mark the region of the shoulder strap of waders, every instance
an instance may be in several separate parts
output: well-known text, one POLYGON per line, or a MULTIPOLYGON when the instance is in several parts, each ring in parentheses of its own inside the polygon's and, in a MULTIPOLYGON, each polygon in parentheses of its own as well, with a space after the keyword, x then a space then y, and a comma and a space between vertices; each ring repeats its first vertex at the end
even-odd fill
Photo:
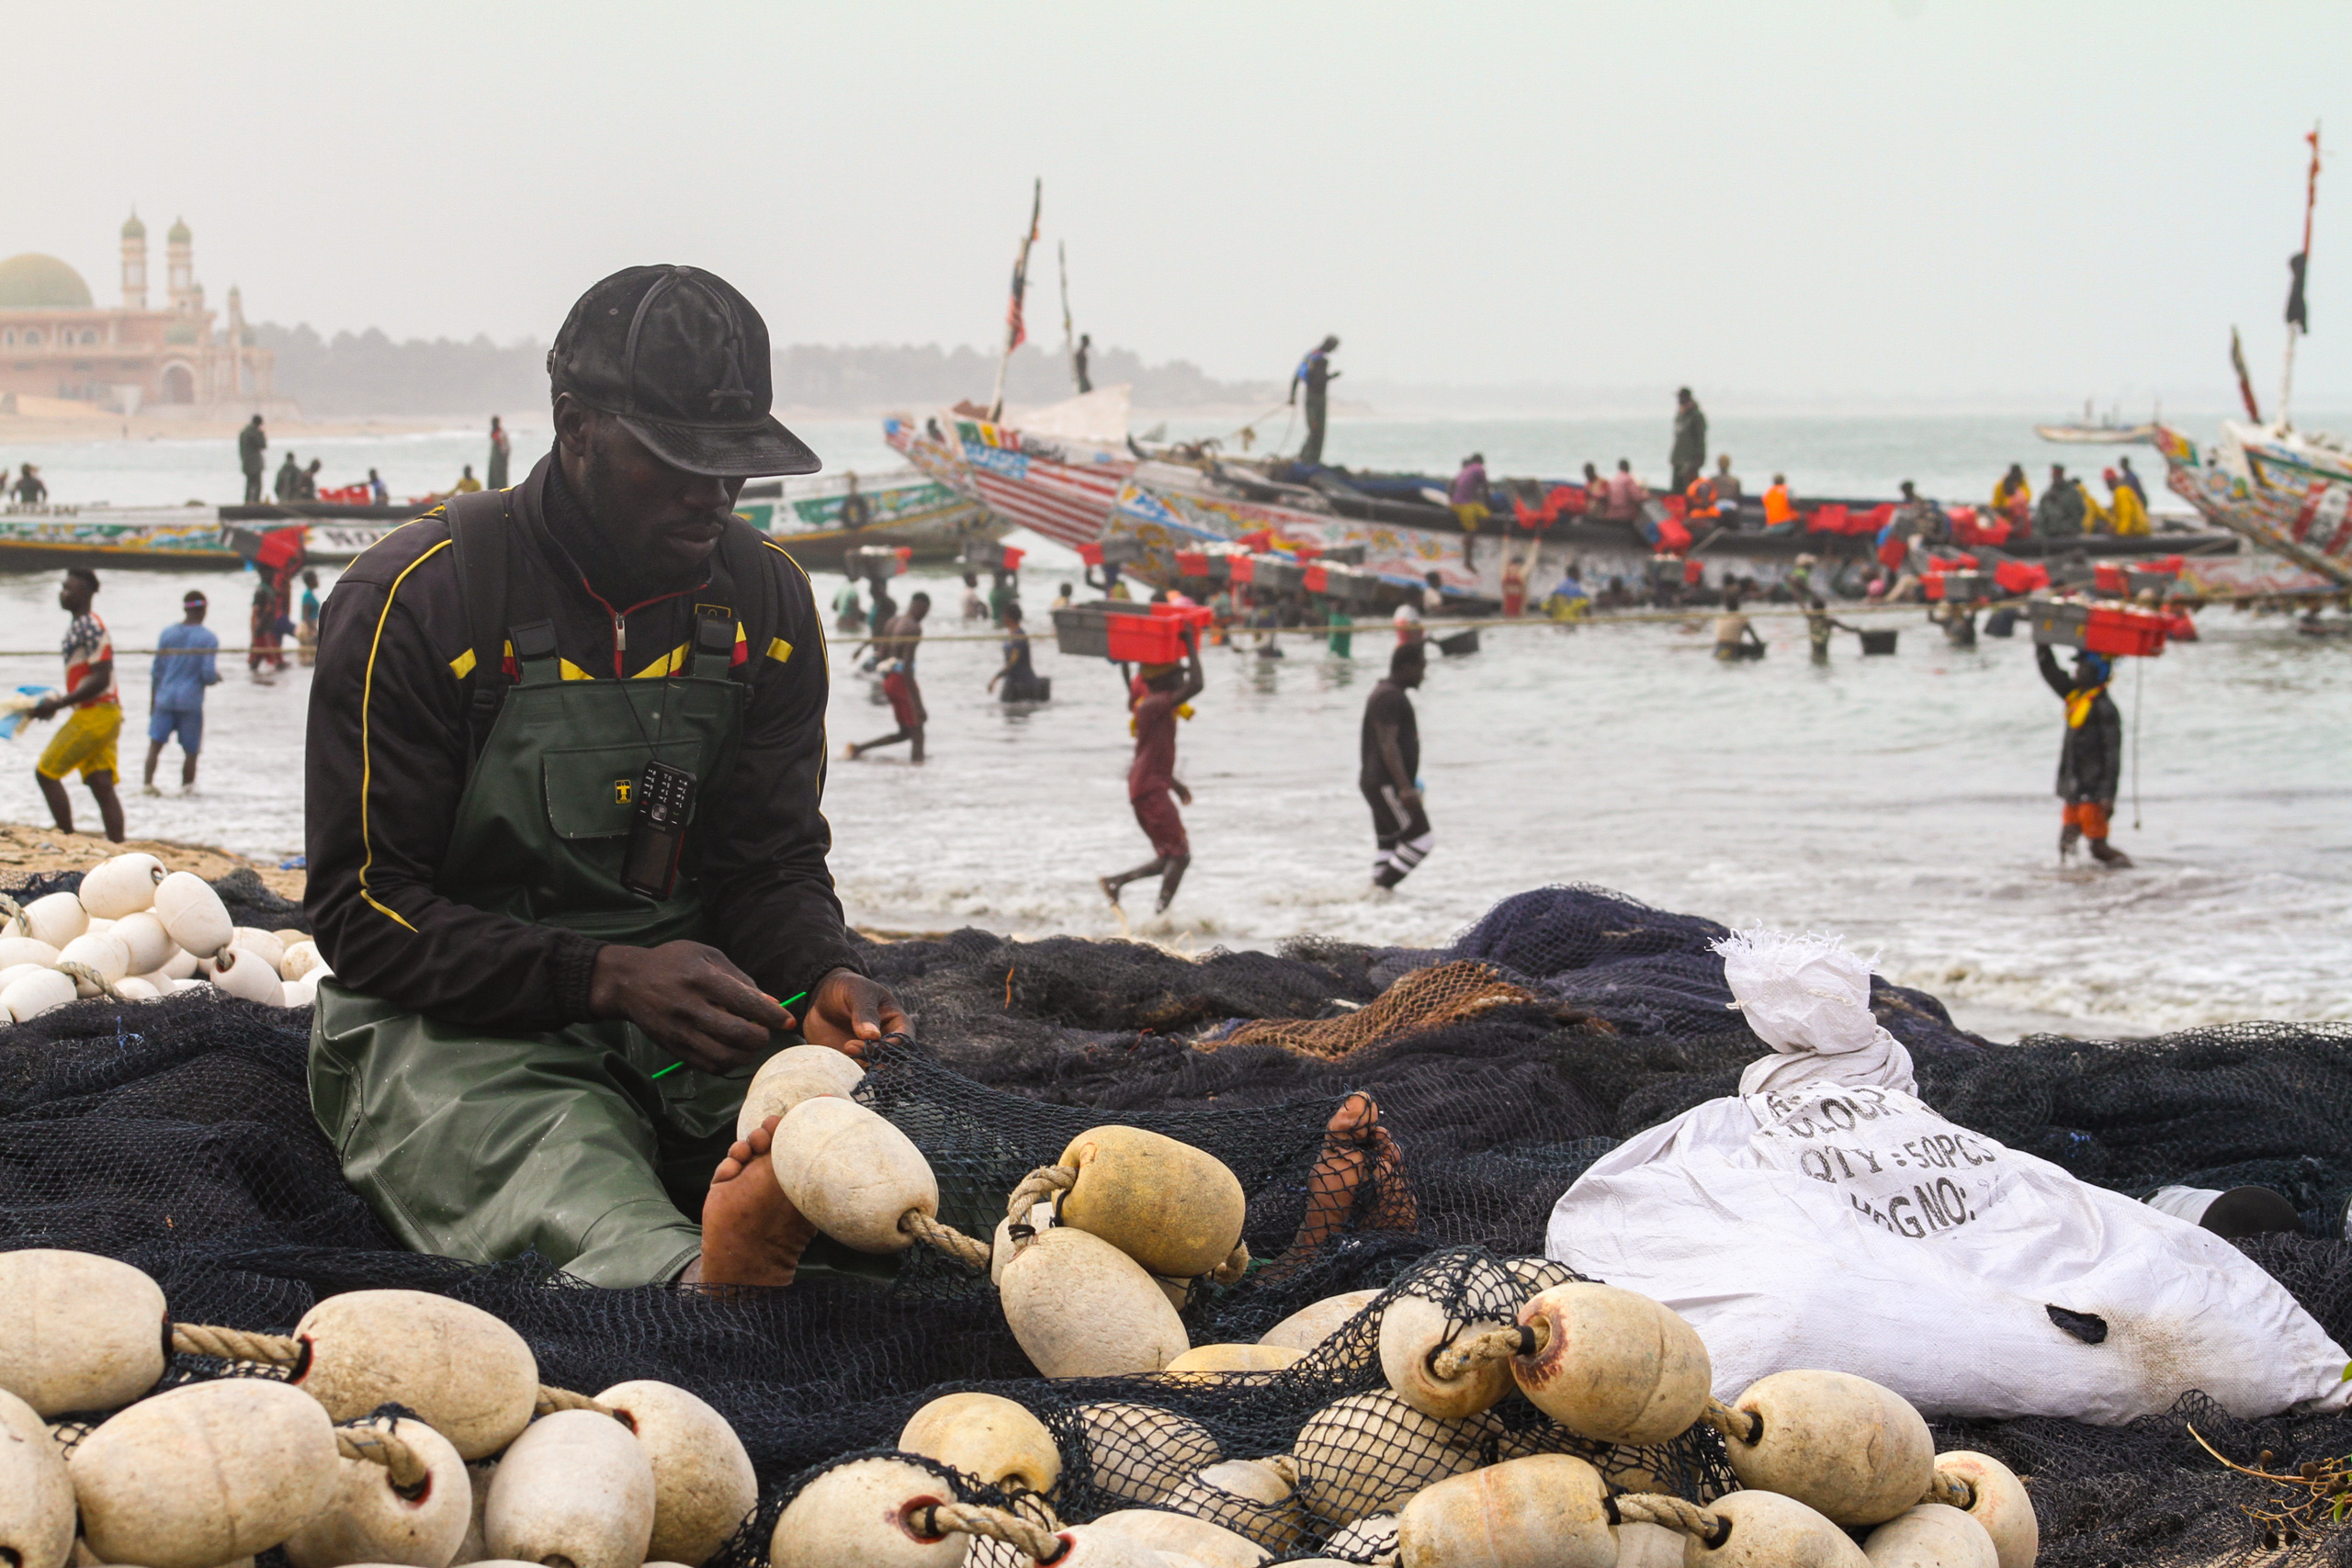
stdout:
POLYGON ((469 759, 481 751, 503 697, 503 673, 509 572, 506 491, 484 491, 452 496, 446 505, 455 565, 465 607, 473 683, 466 716, 469 759))

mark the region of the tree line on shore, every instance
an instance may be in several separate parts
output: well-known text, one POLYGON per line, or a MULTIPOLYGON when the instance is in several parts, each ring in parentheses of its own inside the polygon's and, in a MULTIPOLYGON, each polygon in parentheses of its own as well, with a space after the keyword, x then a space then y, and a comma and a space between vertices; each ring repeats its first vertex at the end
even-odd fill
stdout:
MULTIPOLYGON (((379 329, 325 336, 308 325, 259 324, 253 329, 255 344, 275 352, 277 389, 313 417, 473 412, 543 406, 548 398, 544 344, 526 340, 500 345, 487 337, 393 340, 379 329)), ((936 344, 782 345, 773 355, 777 405, 864 411, 888 406, 919 408, 987 398, 995 379, 996 355, 966 344, 946 350, 936 344)), ((1280 399, 1279 381, 1220 381, 1182 359, 1148 366, 1131 350, 1096 347, 1089 371, 1096 388, 1130 382, 1138 406, 1176 409, 1280 399)), ((1074 390, 1067 361, 1058 349, 1030 344, 1016 352, 1007 378, 1008 400, 1029 405, 1057 400, 1074 390)))

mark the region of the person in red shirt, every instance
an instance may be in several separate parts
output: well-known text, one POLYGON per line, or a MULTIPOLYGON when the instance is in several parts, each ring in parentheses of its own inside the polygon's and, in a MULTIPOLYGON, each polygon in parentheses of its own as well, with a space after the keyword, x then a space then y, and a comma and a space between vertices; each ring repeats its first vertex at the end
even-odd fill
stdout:
POLYGON ((1099 878, 1099 885, 1115 908, 1125 884, 1156 875, 1161 879, 1156 912, 1168 910, 1190 861, 1189 842, 1176 802, 1191 805, 1192 792, 1174 776, 1177 718, 1191 716, 1187 703, 1205 688, 1197 641, 1186 631, 1188 660, 1184 665, 1147 665, 1140 673, 1131 703, 1135 751, 1128 780, 1132 809, 1150 841, 1155 858, 1128 871, 1099 878))
POLYGON ((66 570, 57 603, 73 618, 62 647, 65 668, 65 688, 39 699, 29 709, 31 718, 43 721, 70 707, 72 715, 46 746, 36 766, 37 782, 61 833, 74 832, 72 807, 63 779, 77 771, 98 806, 105 837, 117 843, 125 840, 125 815, 115 787, 118 774, 117 742, 123 716, 114 681, 114 652, 107 629, 91 607, 99 585, 96 572, 78 565, 66 570))

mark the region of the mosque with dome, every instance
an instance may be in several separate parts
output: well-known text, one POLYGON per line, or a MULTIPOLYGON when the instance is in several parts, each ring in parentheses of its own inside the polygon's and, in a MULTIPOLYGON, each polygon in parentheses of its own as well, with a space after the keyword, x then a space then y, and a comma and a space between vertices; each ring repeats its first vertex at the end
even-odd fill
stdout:
POLYGON ((219 414, 275 403, 272 352, 253 346, 236 288, 228 291, 225 326, 220 328, 193 274, 191 232, 184 221, 175 221, 165 238, 165 277, 160 309, 150 306, 146 228, 134 212, 121 228, 121 304, 99 307, 81 275, 54 256, 27 252, 0 261, 0 395, 74 400, 111 411, 219 414))

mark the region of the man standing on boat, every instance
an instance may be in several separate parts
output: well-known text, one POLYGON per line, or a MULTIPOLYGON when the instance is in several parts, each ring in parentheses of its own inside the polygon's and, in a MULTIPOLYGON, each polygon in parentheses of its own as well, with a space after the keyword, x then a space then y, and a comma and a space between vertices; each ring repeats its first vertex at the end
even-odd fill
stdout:
POLYGON ((239 433, 238 443, 242 471, 244 479, 244 505, 254 505, 261 503, 266 468, 264 454, 268 445, 263 423, 263 416, 257 412, 239 433))
POLYGON ((2044 681, 2064 704, 2066 723, 2054 791, 2064 803, 2060 852, 2063 864, 2079 842, 2086 840, 2093 859, 2115 870, 2132 866, 2130 858, 2109 844, 2110 817, 2119 790, 2122 750, 2122 729, 2119 709, 2108 693, 2113 664, 2109 657, 2086 649, 2078 651, 2071 679, 2060 667, 2049 645, 2036 645, 2037 662, 2044 681))
POLYGON ((1671 493, 1683 494, 1705 466, 1707 443, 1707 420, 1689 387, 1678 389, 1671 456, 1671 493))
POLYGON ((302 471, 298 463, 296 454, 289 450, 275 477, 274 485, 276 499, 283 504, 299 499, 302 481, 302 471))
POLYGON ((510 436, 503 429, 500 416, 492 416, 490 427, 486 488, 494 491, 507 489, 511 446, 510 436))
POLYGON ((1305 416, 1307 433, 1297 460, 1304 465, 1321 464, 1327 418, 1327 391, 1329 383, 1340 374, 1330 367, 1329 356, 1340 344, 1338 334, 1328 334, 1317 348, 1310 350, 1296 368, 1290 388, 1289 401, 1296 405, 1301 386, 1306 388, 1305 416))

